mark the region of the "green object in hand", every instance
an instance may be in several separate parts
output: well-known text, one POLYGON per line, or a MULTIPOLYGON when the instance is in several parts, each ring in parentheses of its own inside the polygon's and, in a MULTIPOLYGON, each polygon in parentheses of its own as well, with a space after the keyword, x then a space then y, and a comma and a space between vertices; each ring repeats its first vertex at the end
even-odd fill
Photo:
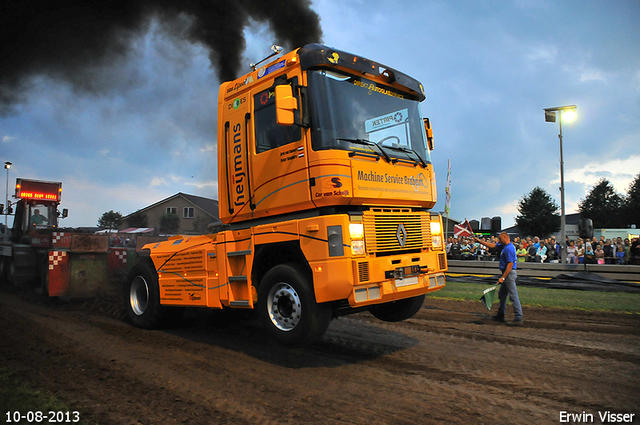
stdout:
POLYGON ((481 300, 484 306, 490 311, 492 306, 495 295, 495 293, 497 286, 493 286, 483 291, 483 295, 480 300, 481 300))

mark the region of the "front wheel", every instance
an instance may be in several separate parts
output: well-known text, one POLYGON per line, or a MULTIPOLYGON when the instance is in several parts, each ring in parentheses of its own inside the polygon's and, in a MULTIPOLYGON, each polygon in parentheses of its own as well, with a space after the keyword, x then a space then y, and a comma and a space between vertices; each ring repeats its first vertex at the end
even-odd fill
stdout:
POLYGON ((330 305, 326 303, 317 303, 309 275, 302 267, 294 263, 289 263, 275 266, 267 272, 260 284, 258 291, 258 305, 260 320, 267 332, 282 344, 289 345, 296 345, 301 346, 308 345, 320 339, 326 330, 332 318, 332 310, 330 305))
POLYGON ((421 308, 425 299, 425 295, 415 297, 377 305, 371 308, 370 311, 375 317, 381 320, 389 322, 396 322, 408 319, 414 316, 421 308))
POLYGON ((143 263, 139 263, 133 267, 127 278, 126 293, 126 304, 127 316, 134 326, 147 329, 152 329, 157 327, 160 323, 164 315, 164 310, 160 303, 159 289, 157 273, 153 270, 149 264, 143 263))

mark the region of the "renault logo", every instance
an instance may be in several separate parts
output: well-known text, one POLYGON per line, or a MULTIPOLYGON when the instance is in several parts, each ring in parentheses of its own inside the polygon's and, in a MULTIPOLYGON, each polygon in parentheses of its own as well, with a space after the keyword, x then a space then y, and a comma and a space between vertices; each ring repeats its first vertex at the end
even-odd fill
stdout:
POLYGON ((396 235, 398 241, 401 247, 404 247, 406 243, 407 237, 407 232, 405 228, 403 223, 400 223, 397 230, 396 235))

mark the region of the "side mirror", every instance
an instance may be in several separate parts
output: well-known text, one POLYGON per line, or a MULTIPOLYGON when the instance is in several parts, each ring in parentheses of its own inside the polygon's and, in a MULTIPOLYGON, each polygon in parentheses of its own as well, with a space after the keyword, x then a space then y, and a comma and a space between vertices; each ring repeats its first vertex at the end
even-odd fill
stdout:
POLYGON ((429 150, 432 151, 434 148, 433 132, 431 127, 429 118, 423 118, 425 129, 427 140, 429 150))
POLYGON ((0 204, 0 214, 5 214, 4 211, 4 204, 0 204))
POLYGON ((62 218, 64 218, 68 217, 68 209, 66 208, 64 208, 62 214, 62 218))
POLYGON ((275 87, 276 120, 279 125, 284 125, 289 126, 294 124, 294 110, 298 109, 297 100, 293 95, 292 87, 287 84, 285 85, 279 85, 275 87))

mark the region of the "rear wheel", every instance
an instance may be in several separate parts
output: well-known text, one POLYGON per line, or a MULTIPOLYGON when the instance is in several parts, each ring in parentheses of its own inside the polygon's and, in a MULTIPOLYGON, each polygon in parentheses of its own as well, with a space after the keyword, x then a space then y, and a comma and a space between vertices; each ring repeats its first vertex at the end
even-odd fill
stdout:
POLYGON ((157 327, 164 315, 165 310, 160 304, 159 290, 157 274, 150 265, 143 263, 139 263, 133 267, 127 278, 126 292, 127 306, 127 315, 129 319, 134 326, 147 329, 151 329, 157 327))
POLYGON ((329 304, 316 302, 311 279, 301 266, 294 263, 289 263, 275 266, 267 272, 260 284, 258 291, 258 305, 260 320, 267 332, 277 340, 286 345, 297 345, 302 346, 310 344, 320 339, 326 330, 332 318, 332 310, 329 304))
POLYGON ((41 264, 41 272, 40 279, 41 289, 45 297, 49 297, 49 259, 47 255, 46 255, 43 260, 41 264))
POLYGON ((9 257, 3 257, 0 257, 0 284, 4 284, 8 282, 7 272, 9 257))
POLYGON ((375 317, 381 320, 389 322, 398 322, 413 317, 421 308, 425 299, 425 295, 421 295, 416 297, 400 300, 379 305, 373 307, 369 310, 375 317))
POLYGON ((7 261, 6 268, 6 282, 10 285, 16 287, 20 287, 18 280, 16 271, 15 262, 13 258, 9 258, 7 261))

